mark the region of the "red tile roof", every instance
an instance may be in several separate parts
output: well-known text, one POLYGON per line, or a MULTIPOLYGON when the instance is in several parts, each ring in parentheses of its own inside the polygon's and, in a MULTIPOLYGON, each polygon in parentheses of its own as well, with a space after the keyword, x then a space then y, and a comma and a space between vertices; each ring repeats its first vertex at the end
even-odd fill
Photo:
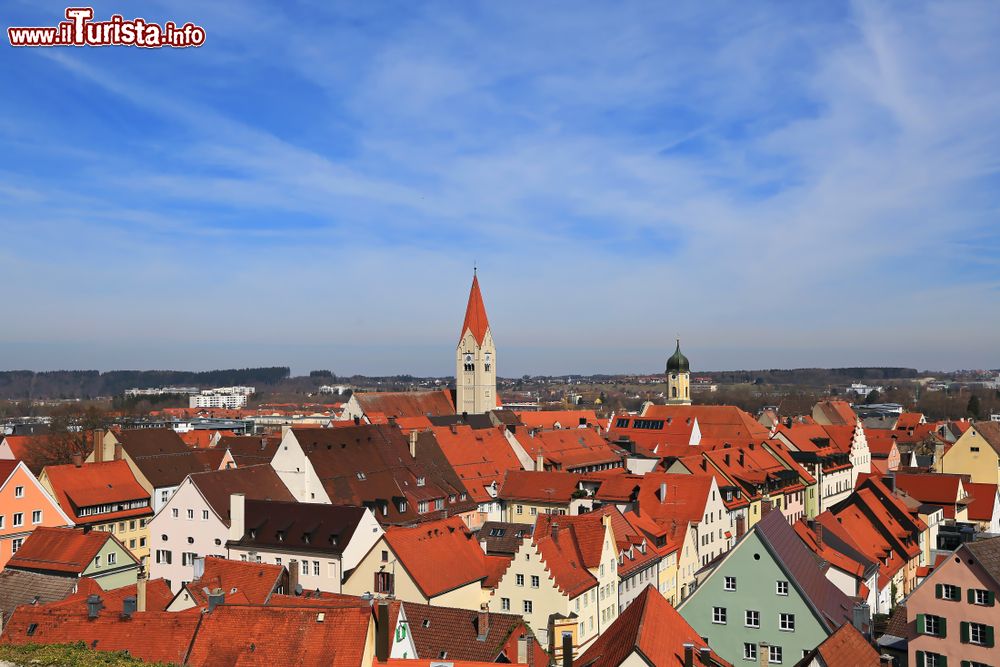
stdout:
POLYGON ((552 430, 531 431, 526 434, 521 431, 516 433, 517 440, 532 459, 536 461, 539 456, 543 457, 546 466, 566 471, 604 464, 619 464, 622 460, 622 452, 616 447, 612 447, 595 429, 556 429, 552 430))
POLYGON ((20 462, 18 459, 12 459, 10 460, 0 460, 0 488, 2 488, 18 466, 20 462))
POLYGON ((561 528, 544 536, 538 535, 537 531, 533 538, 533 545, 537 550, 557 588, 570 598, 574 598, 596 586, 599 581, 588 569, 584 559, 583 550, 577 535, 577 527, 571 524, 565 528, 561 528))
MULTIPOLYGON (((117 539, 110 533, 103 531, 90 531, 86 532, 82 529, 45 527, 40 526, 34 529, 18 551, 7 563, 7 567, 43 571, 54 571, 79 574, 85 570, 108 541, 117 539)), ((126 557, 132 558, 125 548, 126 557)))
POLYGON ((270 564, 239 561, 212 556, 205 557, 204 573, 200 578, 185 584, 188 591, 197 606, 208 607, 208 597, 204 589, 221 589, 227 601, 238 601, 251 604, 267 604, 270 597, 281 583, 285 571, 283 566, 270 564))
POLYGON ((606 421, 598 418, 595 410, 547 410, 545 411, 515 411, 515 415, 527 428, 552 429, 558 428, 567 429, 577 429, 581 424, 589 426, 602 426, 606 421))
POLYGON ((971 502, 968 506, 968 517, 970 521, 991 522, 994 517, 995 502, 998 489, 997 484, 965 482, 964 486, 970 497, 971 502))
POLYGON ((836 425, 852 425, 857 421, 857 417, 852 408, 849 402, 837 400, 831 400, 827 401, 821 401, 817 403, 814 409, 818 409, 821 415, 830 423, 836 425))
POLYGON ((149 516, 153 510, 148 506, 111 513, 81 517, 77 510, 86 507, 126 502, 150 498, 149 493, 140 485, 127 462, 122 459, 98 463, 89 463, 78 467, 72 464, 48 466, 43 470, 43 475, 47 476, 55 497, 63 511, 77 523, 91 523, 130 517, 149 516))
POLYGON ((579 474, 557 471, 538 471, 508 470, 505 475, 503 482, 500 488, 499 497, 508 500, 562 504, 569 503, 583 478, 579 474))
POLYGON ((880 663, 879 653, 870 645, 862 634, 850 623, 845 623, 807 655, 803 662, 810 658, 814 659, 818 656, 822 658, 822 664, 829 665, 841 665, 855 667, 878 667, 880 663))
POLYGON ((460 334, 460 339, 465 336, 466 331, 470 331, 479 345, 482 345, 486 333, 489 328, 489 324, 477 276, 475 274, 470 291, 465 317, 460 334))
POLYGON ((480 582, 488 576, 485 556, 478 541, 458 516, 442 520, 424 523, 410 527, 389 527, 383 537, 424 596, 430 598, 475 582, 480 582))
MULTIPOLYGON (((44 605, 48 609, 63 609, 74 610, 78 613, 87 613, 86 599, 90 594, 100 595, 103 605, 103 609, 113 612, 122 610, 125 597, 136 597, 138 585, 134 584, 108 590, 103 589, 97 581, 89 577, 81 577, 77 582, 76 592, 63 599, 44 605)), ((161 578, 146 581, 146 611, 165 611, 174 596, 166 580, 161 578)))
MULTIPOLYGON (((700 649, 708 646, 698 634, 651 584, 646 588, 574 663, 579 667, 617 667, 625 662, 630 655, 637 654, 647 663, 661 667, 682 667, 684 663, 685 643, 693 643, 695 663, 699 664, 700 649)), ((731 663, 724 660, 713 651, 710 655, 712 666, 731 667, 731 663)))
POLYGON ((238 665, 280 665, 293 664, 305 667, 361 667, 372 618, 370 610, 358 607, 342 608, 286 607, 229 605, 219 605, 212 613, 205 614, 194 640, 187 664, 196 667, 234 667, 238 665))
POLYGON ((63 644, 83 642, 88 648, 99 651, 128 651, 130 656, 148 662, 183 664, 188 648, 201 620, 199 614, 173 613, 154 611, 136 613, 126 620, 119 618, 119 609, 102 611, 96 619, 89 619, 86 612, 75 609, 42 607, 25 605, 18 608, 5 627, 0 643, 17 645, 32 644, 63 644))
POLYGON ((474 429, 466 424, 447 427, 435 427, 431 429, 439 447, 473 499, 480 503, 490 502, 495 498, 486 489, 495 483, 498 488, 507 470, 521 470, 520 462, 503 433, 502 428, 484 429, 474 429))
POLYGON ((355 393, 354 397, 363 411, 367 415, 382 415, 386 420, 390 417, 398 418, 428 416, 451 415, 455 414, 455 407, 452 401, 450 390, 446 390, 402 392, 371 392, 355 393))
POLYGON ((962 475, 956 475, 940 473, 932 474, 924 474, 904 473, 897 471, 894 476, 895 488, 924 503, 945 506, 949 505, 954 507, 959 500, 959 494, 962 483, 962 475))

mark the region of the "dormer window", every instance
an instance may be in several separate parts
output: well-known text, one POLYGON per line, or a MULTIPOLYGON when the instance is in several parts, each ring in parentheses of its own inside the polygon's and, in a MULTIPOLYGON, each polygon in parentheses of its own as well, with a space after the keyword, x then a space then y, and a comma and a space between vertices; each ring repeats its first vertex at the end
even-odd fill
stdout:
POLYGON ((359 471, 356 473, 357 479, 361 480, 365 480, 366 476, 364 472, 359 471))
POLYGON ((426 482, 424 477, 417 477, 416 480, 416 485, 419 487, 424 487, 426 482))

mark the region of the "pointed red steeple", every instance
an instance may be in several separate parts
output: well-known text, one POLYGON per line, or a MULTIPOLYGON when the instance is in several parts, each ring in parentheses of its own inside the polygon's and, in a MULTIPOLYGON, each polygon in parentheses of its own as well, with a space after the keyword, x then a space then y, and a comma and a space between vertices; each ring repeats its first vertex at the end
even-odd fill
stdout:
POLYGON ((483 300, 478 281, 478 276, 474 273, 474 277, 471 288, 464 322, 460 334, 460 339, 464 336, 466 331, 470 330, 479 345, 483 344, 486 332, 489 328, 489 324, 483 300))

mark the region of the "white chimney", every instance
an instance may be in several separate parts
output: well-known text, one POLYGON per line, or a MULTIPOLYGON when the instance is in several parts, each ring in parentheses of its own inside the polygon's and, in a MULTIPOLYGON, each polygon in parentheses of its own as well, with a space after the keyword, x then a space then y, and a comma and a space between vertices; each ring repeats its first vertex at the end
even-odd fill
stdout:
POLYGON ((232 493, 230 496, 230 518, 229 541, 238 541, 242 539, 244 535, 245 525, 245 494, 241 493, 232 493))

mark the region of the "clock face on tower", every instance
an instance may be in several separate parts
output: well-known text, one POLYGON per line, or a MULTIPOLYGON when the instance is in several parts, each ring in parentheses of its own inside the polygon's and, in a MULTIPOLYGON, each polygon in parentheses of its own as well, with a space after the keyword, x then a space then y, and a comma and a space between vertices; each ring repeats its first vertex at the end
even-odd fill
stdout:
POLYGON ((490 364, 492 359, 491 360, 491 355, 490 353, 486 353, 485 356, 485 362, 486 364, 490 364))
POLYGON ((465 363, 469 364, 473 362, 473 355, 471 354, 466 354, 464 359, 465 363))

